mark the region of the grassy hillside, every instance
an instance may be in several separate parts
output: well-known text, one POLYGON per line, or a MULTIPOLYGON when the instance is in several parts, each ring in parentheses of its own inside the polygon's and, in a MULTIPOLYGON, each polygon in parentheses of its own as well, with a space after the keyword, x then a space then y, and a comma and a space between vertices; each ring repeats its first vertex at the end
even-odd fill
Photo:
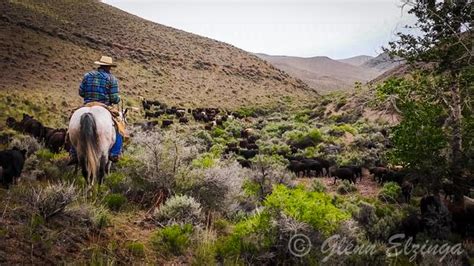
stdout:
POLYGON ((115 72, 120 81, 122 91, 127 102, 137 104, 139 96, 156 99, 161 99, 169 103, 188 107, 197 106, 208 106, 234 108, 246 105, 267 104, 291 97, 298 99, 310 99, 317 94, 301 81, 293 78, 253 55, 227 44, 147 21, 94 0, 78 1, 63 0, 57 1, 9 0, 0 2, 1 15, 0 20, 0 65, 2 80, 0 81, 1 109, 3 114, 16 113, 18 108, 10 103, 22 105, 21 101, 27 101, 40 106, 49 108, 48 112, 52 115, 57 115, 81 103, 76 91, 83 74, 95 66, 91 63, 103 54, 114 56, 119 66, 115 72), (12 99, 4 100, 7 95, 12 99))

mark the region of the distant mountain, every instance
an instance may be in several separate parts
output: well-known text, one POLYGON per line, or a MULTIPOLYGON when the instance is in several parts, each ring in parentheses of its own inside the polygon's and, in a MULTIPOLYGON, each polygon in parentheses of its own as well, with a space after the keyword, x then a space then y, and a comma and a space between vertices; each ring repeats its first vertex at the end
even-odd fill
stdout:
POLYGON ((345 90, 352 89, 356 81, 364 83, 377 77, 379 73, 377 70, 370 68, 354 66, 356 61, 362 62, 364 58, 348 59, 352 64, 346 63, 331 59, 331 58, 322 56, 306 58, 287 56, 277 56, 262 54, 257 54, 257 56, 269 62, 278 68, 304 81, 311 87, 321 92, 328 92, 336 90, 345 90))
POLYGON ((397 58, 392 59, 387 53, 382 53, 376 57, 369 60, 362 64, 361 67, 368 68, 378 71, 381 74, 386 71, 393 69, 398 66, 399 66, 404 63, 401 59, 397 58))
POLYGON ((373 56, 363 55, 358 55, 360 56, 349 57, 351 58, 341 59, 337 61, 348 64, 355 66, 360 66, 367 62, 368 61, 374 58, 373 56))

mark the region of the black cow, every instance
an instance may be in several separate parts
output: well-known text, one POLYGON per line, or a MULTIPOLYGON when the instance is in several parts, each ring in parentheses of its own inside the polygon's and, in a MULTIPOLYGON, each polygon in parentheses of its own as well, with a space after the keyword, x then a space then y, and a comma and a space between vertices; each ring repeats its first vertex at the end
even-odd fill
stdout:
POLYGON ((44 134, 44 126, 37 120, 33 118, 33 117, 26 114, 23 114, 23 118, 20 124, 23 132, 27 133, 35 137, 35 138, 40 140, 44 134))
POLYGON ((315 176, 322 175, 322 171, 323 167, 322 166, 317 160, 311 159, 304 159, 300 161, 303 163, 306 176, 310 177, 311 176, 311 172, 313 171, 315 172, 315 176))
POLYGON ((57 129, 47 138, 46 143, 47 148, 51 150, 52 152, 57 153, 61 150, 60 149, 65 147, 66 138, 67 130, 65 129, 57 129))
POLYGON ((352 170, 354 173, 356 178, 359 178, 360 182, 362 179, 362 167, 358 166, 350 165, 346 165, 348 166, 341 166, 341 168, 348 168, 352 169, 352 170))
POLYGON ((179 123, 183 124, 187 124, 189 121, 190 120, 186 117, 184 116, 179 118, 179 123))
POLYGON ((168 127, 172 124, 173 124, 173 120, 163 120, 162 123, 161 127, 163 128, 167 128, 168 127))
POLYGON ((413 188, 413 184, 412 183, 408 181, 404 181, 401 187, 403 196, 404 196, 405 202, 408 203, 410 202, 412 192, 413 188))
POLYGON ((356 184, 356 179, 355 174, 352 169, 348 168, 335 168, 337 169, 332 169, 332 171, 330 171, 330 175, 333 176, 334 176, 334 184, 335 184, 337 179, 346 180, 348 180, 353 183, 356 184))
POLYGON ((21 150, 15 147, 10 150, 0 151, 0 165, 3 170, 0 177, 1 183, 4 187, 8 189, 10 185, 16 183, 17 178, 21 175, 26 157, 26 150, 21 150))
POLYGON ((323 158, 316 157, 312 159, 319 161, 318 162, 322 165, 322 167, 325 171, 325 175, 329 176, 329 169, 331 165, 331 163, 327 160, 323 159, 323 158))
POLYGON ((298 178, 301 172, 304 176, 305 166, 301 161, 295 160, 290 160, 290 162, 288 166, 288 168, 291 172, 295 173, 298 178))
POLYGON ((406 237, 412 237, 414 241, 416 239, 416 235, 422 231, 423 229, 423 222, 421 218, 416 213, 412 213, 403 219, 401 224, 401 228, 406 237))
POLYGON ((239 149, 238 154, 242 156, 246 159, 250 159, 254 157, 258 154, 258 150, 251 150, 243 149, 239 149))
POLYGON ((389 170, 388 168, 377 166, 379 167, 374 167, 369 169, 370 174, 374 175, 373 176, 373 180, 378 182, 381 183, 382 183, 383 178, 385 174, 389 172, 389 170))

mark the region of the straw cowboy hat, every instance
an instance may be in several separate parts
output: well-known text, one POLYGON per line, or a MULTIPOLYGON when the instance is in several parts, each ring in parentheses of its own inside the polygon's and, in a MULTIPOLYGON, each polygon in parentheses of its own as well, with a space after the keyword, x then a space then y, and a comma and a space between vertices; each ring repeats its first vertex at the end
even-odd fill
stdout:
POLYGON ((107 56, 102 56, 99 61, 95 61, 94 64, 105 66, 107 66, 116 67, 117 65, 113 63, 113 59, 111 57, 107 56))

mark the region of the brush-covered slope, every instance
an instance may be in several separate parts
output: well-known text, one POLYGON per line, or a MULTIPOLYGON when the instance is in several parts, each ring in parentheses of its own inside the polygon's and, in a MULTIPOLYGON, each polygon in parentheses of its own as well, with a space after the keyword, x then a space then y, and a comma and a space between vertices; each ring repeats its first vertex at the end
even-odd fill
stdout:
POLYGON ((327 92, 337 90, 345 90, 353 88, 355 82, 362 82, 364 83, 376 77, 378 73, 374 70, 369 68, 364 68, 337 61, 327 57, 316 57, 306 58, 287 56, 275 56, 262 54, 258 54, 259 57, 266 60, 275 66, 292 75, 299 78, 304 81, 313 88, 321 92, 327 92))
POLYGON ((290 97, 309 99, 318 95, 303 82, 292 77, 253 55, 227 44, 148 21, 97 1, 89 0, 74 1, 70 0, 6 0, 0 2, 0 69, 1 73, 0 90, 3 99, 9 96, 8 102, 1 103, 4 107, 17 100, 16 95, 28 95, 34 103, 39 101, 40 107, 47 107, 54 112, 70 108, 80 103, 77 89, 84 73, 94 68, 93 62, 103 54, 109 55, 115 58, 119 66, 114 70, 119 80, 126 102, 137 102, 139 96, 163 100, 169 103, 184 106, 210 106, 230 108, 236 108, 243 105, 266 104, 290 97))

